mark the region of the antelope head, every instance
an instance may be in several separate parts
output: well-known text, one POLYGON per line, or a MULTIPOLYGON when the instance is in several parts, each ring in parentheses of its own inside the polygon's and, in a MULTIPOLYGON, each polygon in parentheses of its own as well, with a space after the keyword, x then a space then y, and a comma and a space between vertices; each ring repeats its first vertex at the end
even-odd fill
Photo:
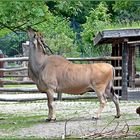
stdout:
POLYGON ((44 39, 42 34, 40 32, 36 32, 36 31, 30 28, 30 30, 29 28, 27 32, 29 37, 30 43, 30 47, 32 47, 37 50, 44 53, 45 55, 47 53, 44 47, 45 47, 44 39))

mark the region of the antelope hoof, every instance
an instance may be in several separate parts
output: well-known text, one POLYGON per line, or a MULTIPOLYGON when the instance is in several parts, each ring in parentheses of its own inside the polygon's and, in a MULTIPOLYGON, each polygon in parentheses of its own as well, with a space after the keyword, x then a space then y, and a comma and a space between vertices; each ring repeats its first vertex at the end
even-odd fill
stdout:
POLYGON ((116 115, 115 118, 120 118, 121 115, 116 115))
POLYGON ((92 120, 99 120, 99 117, 92 117, 92 120))
POLYGON ((56 121, 56 117, 55 119, 48 118, 47 120, 46 118, 46 122, 55 122, 56 121))

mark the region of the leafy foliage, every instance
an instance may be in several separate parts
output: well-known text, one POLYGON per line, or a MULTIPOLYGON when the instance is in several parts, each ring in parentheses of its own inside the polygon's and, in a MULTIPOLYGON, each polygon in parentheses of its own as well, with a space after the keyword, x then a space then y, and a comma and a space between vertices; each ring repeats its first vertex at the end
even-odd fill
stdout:
POLYGON ((115 18, 118 22, 127 24, 128 23, 132 23, 134 21, 139 21, 140 17, 139 19, 140 9, 140 1, 134 1, 128 0, 126 1, 122 0, 118 0, 120 1, 115 1, 115 5, 114 3, 113 8, 116 13, 116 18, 115 18))
POLYGON ((60 17, 56 16, 57 17, 52 17, 48 24, 44 23, 41 24, 35 27, 38 29, 42 32, 44 33, 48 46, 50 46, 52 50, 55 54, 57 54, 69 57, 76 56, 77 56, 78 58, 79 54, 76 49, 77 49, 77 46, 75 42, 74 44, 75 34, 71 28, 70 27, 70 22, 66 19, 64 19, 60 17))
POLYGON ((111 19, 110 18, 110 14, 106 13, 108 12, 108 9, 105 3, 100 3, 96 9, 92 9, 90 12, 90 15, 87 17, 87 21, 84 25, 83 23, 83 28, 85 29, 82 34, 83 35, 83 39, 88 42, 92 42, 93 38, 97 32, 103 30, 106 25, 110 24, 111 19))
POLYGON ((59 15, 67 18, 72 21, 74 18, 77 22, 82 23, 84 23, 86 21, 86 17, 84 16, 88 15, 88 14, 91 9, 92 8, 96 6, 99 2, 87 0, 86 1, 84 0, 60 0, 62 1, 54 0, 50 0, 46 1, 47 6, 48 6, 50 11, 55 15, 59 15))
POLYGON ((27 40, 27 36, 25 32, 17 32, 17 34, 13 33, 10 33, 4 37, 0 38, 0 43, 1 41, 0 46, 0 50, 2 50, 4 54, 9 55, 7 56, 22 55, 22 43, 27 40))
POLYGON ((2 17, 0 22, 1 28, 10 27, 8 28, 12 30, 25 28, 25 30, 27 26, 32 26, 30 25, 36 24, 45 20, 47 20, 48 17, 50 13, 49 14, 48 8, 45 4, 43 0, 39 1, 20 1, 17 0, 13 1, 1 1, 0 4, 0 17, 2 17))
MULTIPOLYGON (((47 35, 49 44, 56 44, 58 49, 56 49, 56 46, 53 45, 52 48, 54 48, 55 52, 59 49, 61 48, 63 49, 58 51, 61 52, 62 55, 62 50, 71 50, 70 48, 73 46, 73 42, 72 37, 74 38, 74 34, 72 30, 73 29, 70 29, 69 23, 64 19, 60 17, 55 17, 48 11, 48 7, 45 5, 44 1, 34 2, 36 1, 23 1, 21 2, 17 1, 15 2, 7 2, 1 3, 1 7, 0 16, 2 16, 1 27, 5 29, 6 26, 7 28, 7 25, 10 30, 22 29, 26 29, 28 25, 29 26, 33 25, 35 29, 36 28, 41 31, 44 32, 44 28, 45 30, 45 34, 47 35), (52 43, 52 40, 54 40, 58 43, 52 43), (40 23, 40 25, 36 25, 36 23, 40 23), (5 7, 9 4, 8 8, 5 7), (63 42, 65 39, 65 43, 63 42), (4 12, 1 11, 3 10, 4 12), (22 12, 21 10, 22 8, 22 12)), ((17 50, 18 46, 17 44, 15 48, 15 44, 11 41, 11 44, 8 40, 7 42, 12 46, 12 50, 17 50)), ((4 30, 1 30, 1 34, 5 35, 4 30)), ((6 51, 7 54, 9 55, 10 54, 6 51)), ((18 40, 19 42, 21 41, 19 40, 18 40)), ((12 52, 11 55, 13 54, 12 52)))
MULTIPOLYGON (((85 44, 86 48, 85 49, 87 48, 87 44, 88 45, 90 49, 89 49, 92 54, 91 55, 94 53, 95 54, 99 53, 100 54, 99 52, 104 52, 103 51, 104 47, 96 48, 94 46, 94 50, 93 47, 93 38, 97 33, 98 32, 102 30, 108 25, 111 23, 111 17, 110 19, 111 14, 109 13, 108 15, 108 9, 106 3, 101 2, 97 7, 97 8, 91 10, 90 13, 90 14, 87 18, 87 22, 84 24, 83 25, 84 31, 82 33, 83 41, 86 45, 85 44), (100 51, 99 50, 100 48, 100 51)), ((106 47, 105 49, 107 49, 106 47)))
POLYGON ((112 1, 103 1, 105 2, 86 0, 87 1, 81 0, 57 0, 23 1, 15 0, 13 1, 0 1, 0 39, 1 43, 0 48, 1 50, 9 55, 13 55, 21 53, 19 48, 19 44, 27 38, 25 32, 29 25, 30 26, 38 30, 44 34, 47 42, 51 49, 57 54, 63 55, 69 57, 87 56, 100 55, 110 55, 110 49, 108 46, 100 47, 95 47, 93 44, 93 38, 96 34, 98 32, 104 29, 115 28, 139 26, 140 2, 136 1, 127 0, 127 1, 122 0, 112 1), (15 53, 12 51, 15 50, 15 53))
POLYGON ((25 40, 25 33, 24 33, 28 26, 33 26, 31 25, 37 24, 44 21, 48 18, 50 14, 48 10, 48 8, 45 4, 43 0, 39 1, 20 1, 17 0, 13 1, 0 1, 0 15, 1 19, 0 21, 0 25, 1 31, 0 29, 1 42, 0 49, 2 49, 2 51, 8 55, 12 55, 19 54, 21 53, 21 49, 19 49, 19 45, 21 48, 21 44, 20 43, 25 40), (20 34, 16 31, 22 31, 24 32, 20 34), (14 32, 14 36, 13 34, 12 32, 14 32), (7 35, 8 34, 10 35, 7 35))

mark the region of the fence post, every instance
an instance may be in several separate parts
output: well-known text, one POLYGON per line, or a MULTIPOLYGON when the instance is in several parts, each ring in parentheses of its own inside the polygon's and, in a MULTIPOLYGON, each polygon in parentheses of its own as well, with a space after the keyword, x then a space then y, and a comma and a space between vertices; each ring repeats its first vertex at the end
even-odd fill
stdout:
MULTIPOLYGON (((21 54, 25 57, 29 57, 29 41, 26 41, 26 43, 22 43, 22 50, 23 54, 21 54)), ((23 61, 22 64, 23 67, 28 67, 28 62, 27 61, 23 61)), ((26 75, 28 72, 27 71, 29 70, 25 70, 19 73, 22 75, 26 75)), ((28 77, 23 77, 22 80, 25 81, 30 80, 30 78, 28 77)))
MULTIPOLYGON (((4 62, 0 62, 0 68, 3 68, 4 66, 4 62)), ((0 51, 0 58, 3 58, 4 56, 1 50, 0 51)), ((0 72, 0 77, 3 77, 4 75, 4 74, 1 70, 0 72)), ((3 84, 1 80, 0 81, 0 87, 3 87, 3 84)))
POLYGON ((127 54, 128 46, 127 41, 125 40, 122 47, 122 100, 127 100, 128 98, 127 83, 128 68, 128 52, 127 54))
POLYGON ((131 45, 127 47, 129 47, 129 51, 128 54, 129 52, 128 57, 129 55, 128 61, 129 59, 128 64, 128 69, 129 81, 129 85, 131 88, 135 88, 135 45, 131 45))
POLYGON ((57 100, 62 101, 62 93, 58 93, 57 96, 57 100))

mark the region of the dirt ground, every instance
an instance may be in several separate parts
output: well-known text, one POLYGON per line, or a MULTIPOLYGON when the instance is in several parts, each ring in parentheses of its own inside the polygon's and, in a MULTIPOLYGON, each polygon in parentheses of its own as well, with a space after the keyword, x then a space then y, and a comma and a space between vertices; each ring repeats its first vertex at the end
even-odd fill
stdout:
MULTIPOLYGON (((91 101, 87 101, 83 100, 85 101, 56 101, 55 104, 57 114, 57 118, 56 122, 53 122, 49 123, 44 121, 47 117, 47 102, 45 101, 31 102, 20 103, 12 102, 0 102, 0 125, 2 125, 6 122, 7 123, 6 120, 5 115, 3 118, 3 114, 6 114, 12 116, 16 115, 17 116, 28 117, 30 116, 33 120, 32 116, 42 116, 42 117, 34 120, 34 122, 37 122, 31 125, 23 127, 19 127, 14 129, 1 128, 0 131, 0 137, 20 137, 20 138, 24 137, 47 138, 53 138, 60 137, 58 138, 73 137, 85 137, 91 134, 103 131, 106 132, 112 130, 116 130, 114 131, 125 129, 124 127, 127 126, 131 127, 136 126, 140 126, 140 118, 136 113, 136 108, 140 105, 140 101, 120 101, 120 105, 121 111, 122 116, 118 119, 114 119, 115 111, 115 107, 113 103, 112 102, 108 102, 104 110, 100 119, 99 120, 95 120, 91 119, 95 114, 99 106, 99 102, 94 101, 90 100, 91 101)), ((13 125, 16 120, 15 121, 10 124, 13 125)), ((139 130, 137 133, 139 133, 140 134, 139 130)))

